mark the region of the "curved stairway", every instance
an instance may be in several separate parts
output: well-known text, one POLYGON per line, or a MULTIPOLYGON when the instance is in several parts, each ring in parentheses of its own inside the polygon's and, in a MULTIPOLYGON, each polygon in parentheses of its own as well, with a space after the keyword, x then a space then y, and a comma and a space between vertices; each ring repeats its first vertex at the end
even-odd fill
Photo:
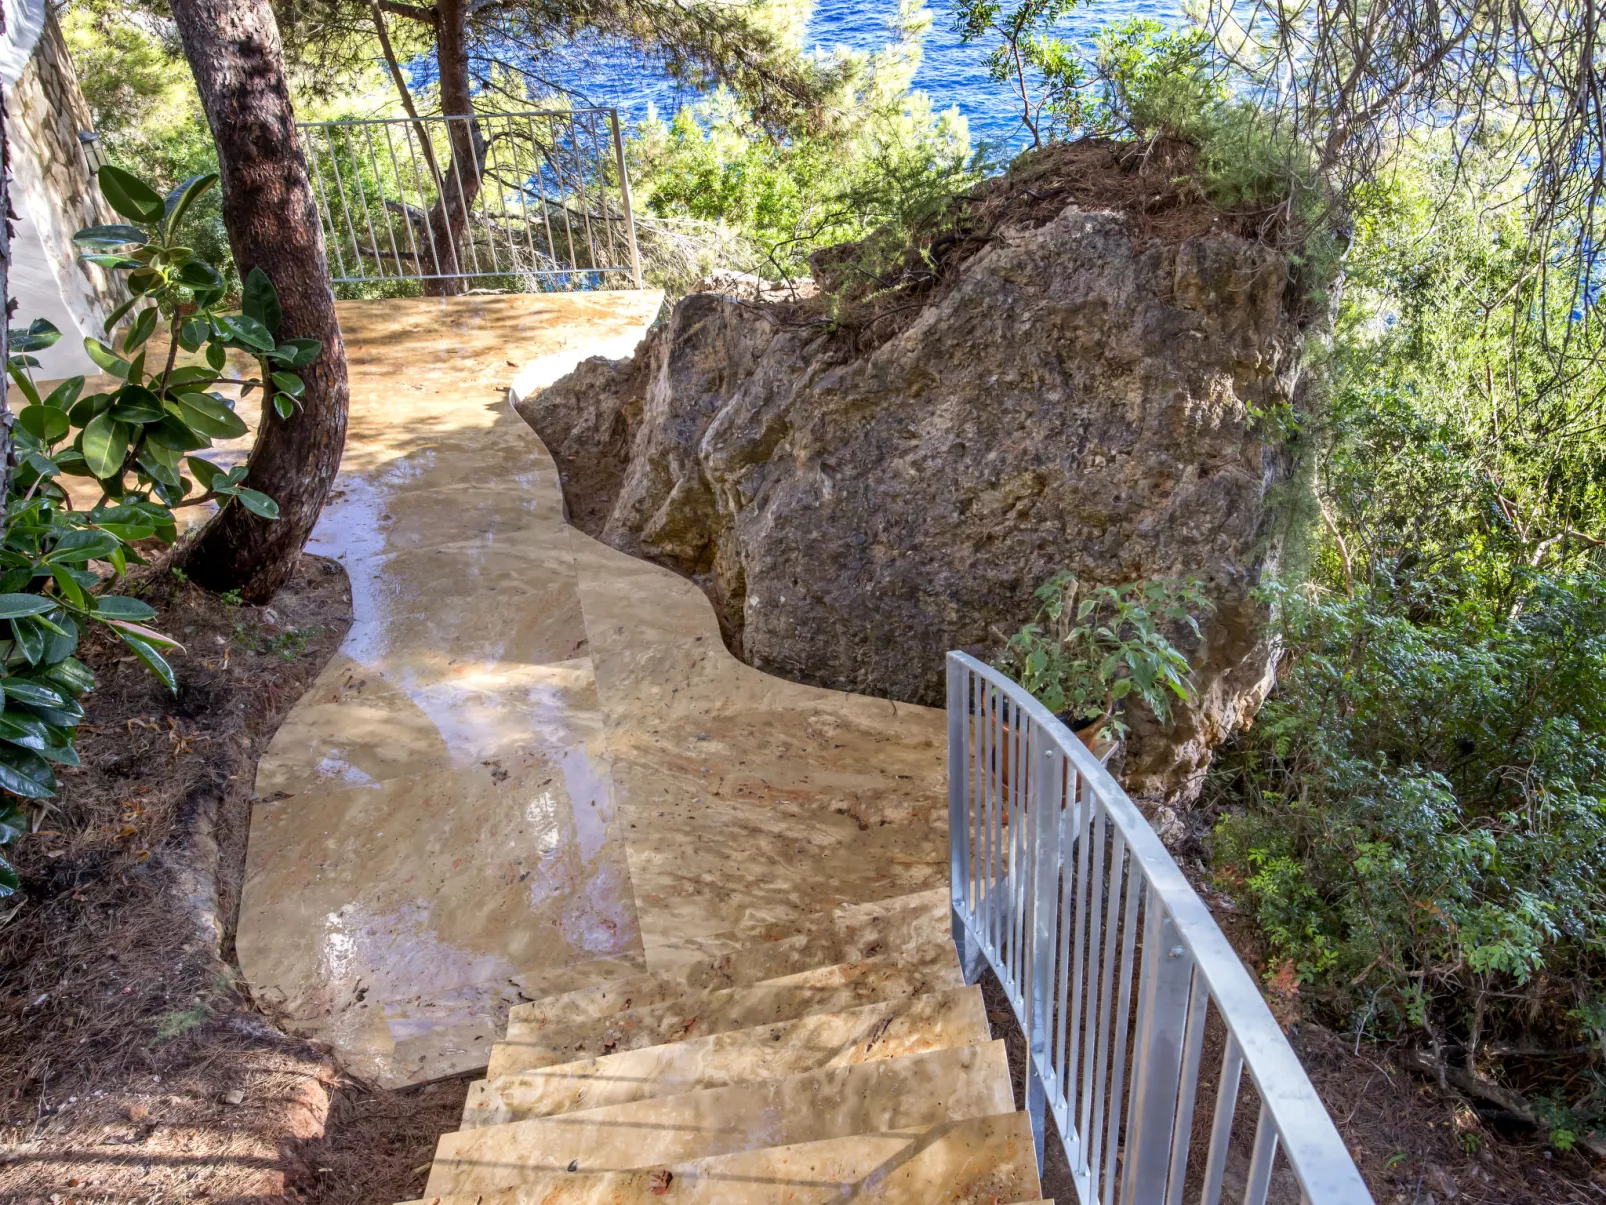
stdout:
POLYGON ((630 1205, 666 1201, 697 1205, 812 1205, 848 1201, 892 1205, 1016 1205, 1041 1199, 1029 1119, 1015 1108, 1003 1041, 992 1041, 979 987, 965 986, 950 935, 948 891, 943 888, 869 904, 848 904, 798 922, 747 928, 695 939, 702 959, 647 975, 625 960, 584 968, 594 984, 514 1007, 505 1039, 492 1049, 486 1078, 471 1085, 460 1131, 441 1138, 421 1205, 630 1205))

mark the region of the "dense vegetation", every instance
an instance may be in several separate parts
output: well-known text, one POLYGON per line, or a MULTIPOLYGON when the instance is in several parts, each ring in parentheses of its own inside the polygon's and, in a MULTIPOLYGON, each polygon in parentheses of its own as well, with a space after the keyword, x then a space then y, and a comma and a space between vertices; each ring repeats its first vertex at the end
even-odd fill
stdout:
POLYGON ((1606 1023, 1606 589, 1606 380, 1594 307, 1545 290, 1506 163, 1453 157, 1437 140, 1401 156, 1362 200, 1332 358, 1329 409, 1311 419, 1319 448, 1316 483, 1322 518, 1307 579, 1279 584, 1269 594, 1286 649, 1278 692, 1212 778, 1213 802, 1225 810, 1216 838, 1217 874, 1253 907, 1274 959, 1289 964, 1327 1015, 1369 1038, 1405 1039, 1475 1094, 1503 1085, 1524 1091, 1561 1146, 1602 1116, 1601 1052, 1606 1023))

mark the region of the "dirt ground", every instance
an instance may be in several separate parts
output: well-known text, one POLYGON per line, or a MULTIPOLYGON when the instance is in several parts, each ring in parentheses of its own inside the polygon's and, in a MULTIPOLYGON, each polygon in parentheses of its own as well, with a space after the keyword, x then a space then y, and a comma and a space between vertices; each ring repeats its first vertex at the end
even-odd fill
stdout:
POLYGON ((230 957, 256 759, 284 715, 338 645, 351 619, 349 588, 339 565, 310 556, 271 607, 231 606, 167 573, 148 573, 142 594, 161 614, 153 624, 186 646, 172 658, 181 685, 176 698, 104 635, 87 639, 79 654, 98 675, 78 741, 83 767, 62 774, 62 790, 33 833, 12 846, 25 889, 0 905, 0 1201, 84 1205, 104 1201, 246 1201, 306 1193, 317 1181, 300 1148, 322 1134, 330 1096, 341 1080, 325 1052, 278 1031, 255 1009, 230 957))

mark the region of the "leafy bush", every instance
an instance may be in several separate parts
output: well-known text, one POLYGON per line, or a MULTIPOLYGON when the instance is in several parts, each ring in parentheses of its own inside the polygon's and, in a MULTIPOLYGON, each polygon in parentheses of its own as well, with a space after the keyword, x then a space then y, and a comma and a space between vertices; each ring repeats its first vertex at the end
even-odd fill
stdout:
POLYGON ((997 664, 1050 709, 1074 725, 1093 721, 1100 739, 1118 740, 1128 732, 1121 711, 1128 698, 1142 702, 1163 723, 1169 722, 1172 699, 1187 701, 1193 697, 1188 658, 1167 638, 1162 626, 1183 627, 1200 636, 1196 615, 1211 609, 1198 581, 1131 583, 1116 587, 1100 585, 1086 587, 1067 571, 1060 571, 1034 593, 1041 605, 1037 616, 1008 639, 997 664))
POLYGON ((1273 959, 1293 967, 1324 1016, 1374 1038, 1402 1038, 1441 1064, 1525 1093, 1557 1145, 1606 1103, 1606 662, 1606 484, 1599 404, 1606 382, 1598 318, 1543 290, 1521 224, 1522 173, 1509 164, 1458 157, 1430 135, 1363 197, 1332 354, 1328 409, 1317 418, 1316 485, 1322 520, 1309 582, 1272 591, 1284 656, 1277 690, 1244 738, 1212 768, 1209 801, 1224 811, 1212 852, 1218 876, 1254 912, 1273 959))
MULTIPOLYGON (((291 369, 311 362, 322 350, 317 340, 274 341, 280 315, 276 290, 260 270, 247 278, 245 313, 221 313, 223 282, 218 272, 178 241, 181 225, 217 177, 203 176, 185 182, 165 198, 115 166, 98 175, 104 193, 116 211, 140 225, 94 226, 75 236, 90 261, 127 274, 132 298, 106 321, 108 335, 131 312, 128 330, 110 344, 86 338, 87 353, 116 384, 110 391, 85 394, 86 378, 72 377, 44 393, 34 378, 35 353, 56 343, 61 333, 43 320, 11 333, 8 374, 25 401, 13 432, 16 462, 6 502, 4 539, 0 544, 0 624, 0 847, 17 839, 33 823, 20 800, 47 800, 57 789, 52 764, 78 764, 72 738, 84 714, 80 700, 95 679, 74 653, 86 624, 104 624, 171 690, 177 682, 162 652, 176 642, 144 625, 156 614, 148 604, 110 590, 149 545, 171 544, 177 535, 172 508, 216 499, 270 518, 278 515, 274 500, 244 485, 245 466, 226 469, 192 453, 248 431, 229 399, 208 389, 225 382, 264 388, 269 402, 287 418, 303 385, 291 369), (259 359, 263 376, 238 383, 224 375, 228 350, 243 351, 259 359), (89 478, 101 495, 88 509, 74 504, 63 477, 89 478), (147 366, 149 340, 165 318, 171 343, 159 367, 147 366), (175 366, 179 348, 204 352, 205 365, 175 366)), ((0 855, 0 897, 13 893, 20 885, 14 868, 0 855)))
POLYGON ((1354 596, 1284 589, 1276 593, 1289 660, 1278 690, 1217 780, 1244 808, 1220 822, 1216 845, 1217 872, 1251 902, 1276 960, 1290 959, 1329 1007, 1376 1037, 1421 1034, 1430 1047, 1457 1046, 1471 1059, 1480 1043, 1533 1041, 1535 1031, 1577 1029, 1566 1016, 1596 999, 1606 932, 1606 579, 1586 574, 1571 580, 1535 579, 1520 610, 1508 616, 1470 603, 1463 591, 1443 583, 1419 582, 1410 600, 1361 588, 1354 596), (1411 602, 1456 618, 1432 625, 1412 621, 1411 602))

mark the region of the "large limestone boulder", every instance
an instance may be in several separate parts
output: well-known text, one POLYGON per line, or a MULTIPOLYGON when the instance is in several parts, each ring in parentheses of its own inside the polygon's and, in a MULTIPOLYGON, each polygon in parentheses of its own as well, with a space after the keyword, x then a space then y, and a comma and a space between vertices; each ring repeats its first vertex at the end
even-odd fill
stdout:
POLYGON ((1169 240, 1142 234, 1132 216, 1070 204, 1039 225, 1000 228, 899 334, 862 352, 796 308, 711 291, 686 296, 627 362, 592 361, 519 407, 559 460, 575 521, 610 544, 688 574, 708 592, 732 650, 759 669, 811 683, 941 706, 945 650, 985 651, 1033 614, 1032 590, 1061 567, 1103 584, 1191 574, 1204 578, 1216 607, 1190 651, 1200 694, 1166 732, 1136 713, 1124 767, 1129 791, 1181 803, 1193 797, 1213 746, 1255 712, 1273 669, 1261 609, 1250 594, 1280 553, 1274 490, 1294 466, 1257 420, 1298 401, 1301 337, 1285 263, 1275 251, 1221 228, 1169 240))

